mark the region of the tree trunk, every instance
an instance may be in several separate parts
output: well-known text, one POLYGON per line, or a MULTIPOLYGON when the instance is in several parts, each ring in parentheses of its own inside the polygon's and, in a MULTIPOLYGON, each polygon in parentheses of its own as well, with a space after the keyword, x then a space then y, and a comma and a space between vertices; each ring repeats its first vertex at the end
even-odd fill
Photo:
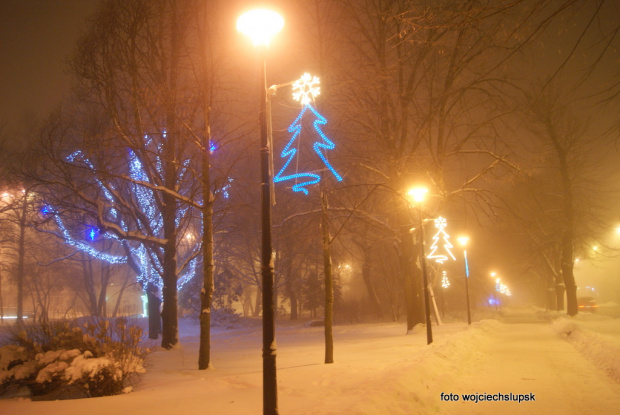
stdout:
POLYGON ((578 306, 576 292, 576 286, 573 271, 574 262, 573 255, 573 239, 572 232, 568 232, 563 238, 562 261, 561 270, 562 268, 562 274, 566 296, 566 302, 567 314, 571 316, 578 314, 578 306))
MULTIPOLYGON (((161 346, 166 349, 170 349, 178 343, 177 257, 176 252, 177 235, 176 218, 178 201, 175 196, 163 191, 161 196, 162 202, 161 211, 165 243, 163 249, 163 282, 162 337, 161 346)), ((163 162, 164 186, 169 189, 175 189, 177 184, 176 150, 178 137, 176 112, 178 64, 178 56, 180 52, 179 31, 176 9, 176 3, 172 3, 170 21, 171 28, 169 69, 166 95, 166 126, 167 130, 166 139, 163 144, 163 162)))
POLYGON ((261 313, 262 307, 262 291, 260 286, 257 286, 257 288, 255 304, 253 311, 253 316, 256 317, 261 313))
POLYGON ((564 301, 565 287, 563 283, 563 282, 556 280, 555 289, 555 301, 556 311, 560 311, 564 310, 564 301))
POLYGON ((419 321, 416 311, 415 282, 413 272, 413 260, 414 248, 412 236, 409 232, 410 226, 402 226, 401 229, 400 252, 399 252, 401 276, 403 284, 403 288, 405 301, 405 306, 407 322, 407 332, 413 329, 415 325, 423 321, 419 321))
POLYGON ((364 283, 365 283, 372 309, 374 310, 377 317, 382 318, 383 316, 383 311, 378 300, 378 297, 371 278, 372 258, 371 246, 363 246, 363 254, 364 256, 362 268, 362 275, 364 283))
POLYGON ((333 325, 333 305, 334 301, 332 268, 330 252, 329 250, 330 244, 329 227, 327 210, 328 208, 327 201, 327 197, 324 187, 321 190, 321 204, 322 208, 321 223, 322 246, 323 254, 325 282, 325 314, 324 318, 325 328, 325 363, 329 364, 334 362, 333 325))
POLYGON ((573 242, 574 236, 574 220, 573 191, 569 168, 568 156, 567 151, 561 143, 550 117, 547 121, 547 126, 548 132, 558 157, 562 183, 563 209, 563 229, 561 239, 561 268, 562 278, 567 300, 567 314, 574 317, 578 312, 578 307, 576 295, 576 286, 573 272, 574 262, 573 242))
POLYGON ((149 339, 158 339, 159 333, 163 332, 162 331, 162 322, 160 313, 161 299, 158 297, 157 292, 155 285, 149 283, 146 289, 147 293, 147 308, 148 312, 149 332, 149 339))
POLYGON ((21 208, 22 212, 19 221, 18 256, 17 270, 16 274, 17 290, 17 306, 16 315, 18 323, 23 322, 23 306, 24 290, 25 268, 25 235, 26 231, 27 209, 28 201, 27 203, 28 191, 25 191, 24 194, 21 208))
POLYGON ((118 293, 113 312, 112 317, 117 317, 119 310, 122 298, 124 291, 127 287, 131 275, 130 272, 130 268, 128 268, 124 279, 121 288, 118 293))
POLYGON ((210 337, 211 319, 211 312, 214 288, 213 269, 214 271, 213 256, 213 226, 212 222, 213 210, 213 197, 210 184, 210 109, 207 103, 208 91, 205 87, 204 109, 205 127, 204 139, 202 151, 202 175, 203 197, 202 219, 203 235, 203 286, 201 292, 200 335, 199 355, 198 366, 199 370, 204 370, 208 368, 210 364, 210 349, 211 341, 210 337))
POLYGON ((88 299, 88 303, 87 305, 90 311, 90 315, 94 317, 99 317, 99 310, 97 306, 97 298, 94 283, 94 279, 92 265, 92 259, 87 258, 85 254, 82 254, 83 275, 84 287, 88 299))
POLYGON ((176 200, 173 196, 167 195, 165 192, 163 196, 164 202, 163 221, 164 235, 166 242, 164 249, 163 272, 163 289, 162 293, 163 297, 162 322, 162 341, 161 346, 166 349, 170 349, 178 343, 178 326, 177 293, 176 254, 176 225, 175 221, 176 211, 176 200))
POLYGON ((98 310, 100 316, 105 317, 107 316, 107 290, 108 284, 110 277, 110 267, 109 263, 102 262, 100 270, 100 278, 101 284, 99 294, 99 298, 97 306, 98 310))

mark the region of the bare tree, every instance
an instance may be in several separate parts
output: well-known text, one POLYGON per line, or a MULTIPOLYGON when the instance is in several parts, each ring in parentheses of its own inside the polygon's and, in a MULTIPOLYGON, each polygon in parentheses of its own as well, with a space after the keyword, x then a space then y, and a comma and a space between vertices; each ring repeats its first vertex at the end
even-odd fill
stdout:
POLYGON ((408 187, 421 180, 432 186, 433 200, 425 207, 425 214, 432 216, 460 204, 467 207, 459 213, 464 216, 470 211, 494 215, 495 202, 484 180, 505 169, 516 167, 507 160, 512 153, 502 136, 504 117, 513 110, 506 98, 517 91, 514 82, 518 75, 512 66, 521 50, 530 44, 567 5, 540 1, 494 2, 442 2, 384 0, 380 1, 340 1, 336 7, 315 1, 319 9, 343 17, 337 21, 326 17, 322 20, 328 30, 322 29, 318 33, 337 33, 330 38, 332 44, 342 45, 329 68, 330 108, 336 110, 341 120, 339 128, 347 147, 348 177, 360 184, 378 185, 373 214, 386 218, 391 228, 398 230, 393 237, 397 244, 407 309, 407 327, 423 321, 420 310, 421 270, 415 265, 421 252, 413 242, 408 230, 417 223, 410 215, 410 206, 406 198, 408 187))
POLYGON ((605 185, 597 165, 602 149, 611 148, 611 135, 595 130, 588 121, 576 116, 569 104, 569 100, 549 87, 544 93, 539 89, 529 97, 529 121, 528 126, 538 140, 537 151, 546 155, 545 159, 547 168, 540 172, 550 183, 551 194, 539 193, 544 187, 538 185, 535 200, 547 199, 550 209, 541 210, 542 216, 536 215, 540 221, 555 224, 552 239, 556 243, 559 268, 555 285, 557 309, 564 310, 564 296, 566 296, 566 308, 569 315, 578 314, 577 289, 573 272, 576 252, 588 253, 587 246, 609 227, 605 225, 605 211, 600 201, 600 195, 605 185))
POLYGON ((57 171, 54 181, 67 189, 89 214, 102 231, 114 234, 118 239, 148 246, 151 257, 157 260, 163 281, 163 326, 162 347, 170 348, 178 342, 177 283, 179 272, 186 264, 179 264, 178 245, 191 220, 190 212, 197 187, 188 181, 187 151, 193 137, 186 126, 195 126, 195 109, 187 104, 195 94, 187 81, 189 74, 182 71, 189 66, 182 47, 187 36, 187 23, 191 21, 189 2, 162 1, 150 2, 137 0, 129 2, 112 0, 103 2, 93 18, 90 29, 82 37, 70 62, 78 81, 77 95, 82 104, 72 108, 73 125, 63 120, 48 128, 48 144, 55 146, 47 152, 56 160, 57 171), (147 194, 151 196, 156 218, 141 211, 145 201, 138 200, 147 194), (143 172, 141 177, 131 176, 131 169, 138 166, 143 172), (188 219, 184 224, 177 224, 180 214, 188 219), (126 164, 119 164, 113 160, 123 160, 126 164), (77 121, 82 117, 81 127, 77 121), (90 177, 94 173, 97 179, 90 177))

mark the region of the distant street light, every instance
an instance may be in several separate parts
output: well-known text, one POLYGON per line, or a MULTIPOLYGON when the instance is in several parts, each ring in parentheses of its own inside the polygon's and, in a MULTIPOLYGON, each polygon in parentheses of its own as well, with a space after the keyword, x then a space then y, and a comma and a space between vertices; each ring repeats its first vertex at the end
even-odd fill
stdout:
POLYGON ((427 336, 427 344, 431 344, 433 342, 430 312, 430 300, 426 261, 425 244, 425 235, 424 224, 422 217, 421 209, 419 206, 424 200, 428 190, 427 188, 420 187, 414 188, 408 191, 408 194, 414 202, 416 210, 418 211, 418 216, 420 225, 421 239, 421 255, 420 259, 423 275, 425 320, 427 336))
POLYGON ((263 327, 263 415, 270 415, 278 414, 277 399, 275 321, 274 286, 274 277, 272 259, 271 217, 271 180, 269 156, 267 113, 267 85, 266 80, 265 57, 270 39, 284 27, 284 20, 278 13, 268 10, 258 9, 244 13, 237 21, 237 30, 250 38, 258 49, 259 56, 260 124, 261 193, 261 225, 262 233, 261 271, 262 279, 263 327))
POLYGON ((466 279, 465 277, 466 299, 467 311, 468 325, 471 325, 471 320, 470 301, 468 285, 469 273, 468 261, 467 257, 466 246, 469 240, 469 237, 464 236, 457 239, 457 240, 463 247, 463 251, 465 267, 465 273, 466 279))

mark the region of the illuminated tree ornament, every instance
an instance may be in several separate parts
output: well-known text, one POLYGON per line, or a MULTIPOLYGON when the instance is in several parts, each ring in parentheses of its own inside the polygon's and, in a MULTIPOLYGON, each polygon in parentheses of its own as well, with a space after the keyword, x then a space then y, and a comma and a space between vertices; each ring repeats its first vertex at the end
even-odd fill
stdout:
POLYGON ((274 178, 274 183, 280 182, 293 179, 302 179, 306 180, 292 186, 292 190, 296 192, 302 192, 307 195, 308 193, 306 186, 318 183, 321 179, 320 175, 313 173, 298 173, 283 175, 285 171, 298 152, 298 149, 292 146, 300 136, 302 128, 301 120, 308 109, 316 118, 313 124, 314 130, 323 141, 318 141, 313 144, 313 149, 323 162, 328 169, 333 174, 337 181, 342 181, 342 178, 331 165, 321 150, 322 149, 331 150, 335 148, 335 144, 322 132, 321 125, 325 125, 327 121, 321 114, 308 103, 303 108, 296 120, 289 126, 288 131, 293 134, 290 140, 281 153, 281 158, 287 158, 286 162, 274 178))
POLYGON ((512 294, 509 288, 501 282, 499 278, 497 279, 496 280, 496 291, 500 293, 501 294, 508 296, 511 296, 512 294))
POLYGON ((449 235, 445 231, 447 224, 446 219, 442 217, 438 217, 434 222, 435 226, 438 230, 437 232, 433 237, 433 243, 431 246, 431 251, 427 257, 429 259, 435 259, 437 263, 442 263, 448 259, 448 258, 452 258, 452 260, 456 260, 450 249, 454 247, 449 241, 449 235), (443 249, 445 253, 437 253, 438 247, 439 249, 438 243, 441 238, 443 241, 443 249))
POLYGON ((296 156, 299 157, 298 148, 293 147, 295 142, 299 143, 300 135, 302 131, 302 120, 308 109, 314 115, 315 119, 313 125, 315 131, 321 139, 313 144, 313 150, 317 154, 329 171, 333 174, 337 181, 342 181, 342 177, 337 172, 329 162, 322 149, 329 150, 333 150, 336 146, 322 131, 321 126, 327 124, 327 120, 310 104, 319 93, 320 95, 319 78, 308 73, 304 73, 301 78, 293 83, 293 98, 298 101, 303 105, 301 112, 292 124, 288 127, 288 131, 292 134, 291 138, 281 153, 281 158, 286 158, 285 163, 278 173, 274 176, 274 183, 293 179, 297 182, 291 187, 294 192, 302 192, 307 195, 308 191, 306 187, 320 182, 321 176, 315 173, 302 173, 284 174, 285 171, 296 156), (299 179, 305 180, 300 182, 296 181, 299 179))
POLYGON ((444 270, 442 273, 442 278, 441 285, 443 289, 447 288, 451 285, 449 280, 447 276, 447 271, 444 270))
POLYGON ((315 97, 320 94, 320 79, 316 76, 312 76, 308 73, 304 73, 301 78, 293 83, 293 98, 298 101, 304 106, 309 104, 314 101, 315 97))

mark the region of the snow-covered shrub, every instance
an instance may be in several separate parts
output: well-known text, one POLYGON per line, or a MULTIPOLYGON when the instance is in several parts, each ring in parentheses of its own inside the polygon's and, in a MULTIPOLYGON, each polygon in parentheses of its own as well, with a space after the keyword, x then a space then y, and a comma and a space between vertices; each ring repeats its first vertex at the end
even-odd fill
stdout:
POLYGON ((38 325, 34 324, 15 326, 11 334, 0 349, 0 394, 7 388, 14 386, 27 386, 33 395, 49 395, 65 388, 81 391, 84 396, 107 396, 121 393, 130 379, 144 372, 143 363, 147 351, 139 346, 143 331, 137 327, 128 325, 126 319, 117 319, 111 324, 109 320, 102 319, 89 321, 79 325, 75 322, 56 322, 38 325))

